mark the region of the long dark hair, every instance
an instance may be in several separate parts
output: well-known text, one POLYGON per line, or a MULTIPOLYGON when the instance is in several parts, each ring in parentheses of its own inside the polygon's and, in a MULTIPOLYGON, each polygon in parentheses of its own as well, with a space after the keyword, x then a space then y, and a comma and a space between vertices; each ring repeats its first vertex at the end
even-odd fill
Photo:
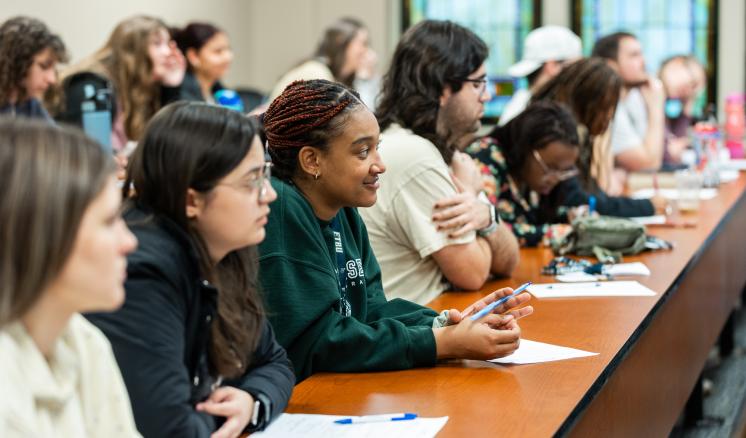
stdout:
MULTIPOLYGON (((579 139, 576 122, 571 112, 562 104, 547 101, 532 103, 521 113, 505 125, 494 129, 489 135, 498 141, 508 170, 514 178, 519 178, 527 161, 531 159, 534 150, 542 150, 553 142, 560 142, 571 147, 579 147, 579 139)), ((557 207, 561 205, 563 198, 559 190, 554 189, 549 195, 540 197, 540 215, 549 219, 555 217, 557 207)))
POLYGON ((271 104, 263 117, 264 129, 268 142, 268 149, 274 165, 274 175, 288 183, 296 176, 299 165, 298 160, 300 149, 304 146, 312 146, 325 151, 329 140, 341 134, 346 119, 353 110, 363 106, 358 94, 353 90, 341 84, 324 80, 294 81, 271 104))
POLYGON ((222 376, 235 377, 244 372, 261 335, 261 323, 264 314, 257 284, 257 252, 253 246, 230 252, 215 267, 211 263, 205 242, 185 213, 187 190, 190 188, 202 193, 209 193, 220 180, 238 166, 248 153, 258 130, 255 120, 228 109, 197 102, 177 102, 162 109, 149 123, 144 135, 129 164, 124 189, 126 195, 131 183, 134 193, 130 202, 171 220, 188 233, 197 251, 202 274, 214 283, 219 290, 218 319, 212 326, 211 364, 222 376))
POLYGON ((361 29, 365 29, 364 23, 354 18, 344 16, 325 29, 324 35, 319 43, 314 56, 318 58, 323 58, 327 63, 335 79, 340 82, 348 86, 352 85, 355 79, 355 71, 342 77, 342 69, 346 61, 346 51, 350 43, 361 29))
POLYGON ((437 147, 446 163, 450 163, 454 152, 454 146, 447 144, 447 140, 437 135, 436 128, 440 98, 447 85, 454 93, 460 90, 466 78, 483 64, 488 55, 488 47, 478 36, 468 29, 450 21, 425 20, 412 27, 403 35, 396 48, 389 71, 384 77, 376 115, 382 130, 388 128, 392 123, 396 123, 429 140, 437 147))
POLYGON ((586 187, 590 189, 594 186, 591 175, 591 170, 594 160, 593 141, 595 137, 604 133, 608 128, 613 118, 615 109, 618 103, 622 87, 622 81, 619 75, 600 58, 587 58, 575 62, 563 68, 559 74, 544 85, 532 98, 531 102, 546 101, 554 101, 566 105, 573 113, 578 123, 584 126, 588 134, 581 142, 580 157, 578 161, 578 167, 581 172, 581 178, 586 187))

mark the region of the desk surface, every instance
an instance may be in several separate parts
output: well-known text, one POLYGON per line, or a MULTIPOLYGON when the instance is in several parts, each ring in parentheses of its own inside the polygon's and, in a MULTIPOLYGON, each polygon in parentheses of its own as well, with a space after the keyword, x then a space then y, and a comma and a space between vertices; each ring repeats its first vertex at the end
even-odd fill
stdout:
MULTIPOLYGON (((723 185, 717 198, 702 202, 696 228, 651 228, 648 233, 673 242, 676 249, 628 257, 624 261, 643 261, 652 271, 652 276, 635 278, 656 292, 656 297, 640 297, 531 300, 536 313, 521 321, 523 338, 601 353, 597 356, 534 365, 504 366, 478 361, 456 361, 439 364, 433 368, 391 372, 348 374, 318 374, 297 385, 287 412, 357 415, 393 412, 416 412, 422 416, 451 416, 440 436, 547 436, 604 427, 598 420, 577 424, 592 417, 590 406, 598 399, 606 399, 596 410, 602 421, 611 400, 629 405, 625 409, 646 409, 644 402, 656 407, 660 400, 649 396, 638 404, 632 394, 624 401, 625 378, 613 379, 621 364, 639 359, 656 362, 655 341, 650 341, 649 332, 661 333, 659 342, 671 343, 672 323, 667 322, 668 329, 651 329, 654 321, 675 311, 661 312, 684 298, 685 280, 695 275, 702 280, 707 274, 693 273, 700 259, 713 259, 715 268, 703 265, 700 271, 719 269, 719 257, 732 248, 746 246, 736 223, 746 224, 746 173, 741 173, 738 181, 723 185), (723 242, 714 255, 705 253, 718 235, 723 242)), ((554 278, 539 276, 540 268, 552 259, 551 252, 545 249, 522 249, 519 267, 512 278, 488 283, 480 292, 447 292, 429 304, 435 309, 462 308, 498 287, 516 287, 525 281, 550 282, 554 278)), ((701 321, 695 309, 679 307, 691 322, 690 327, 704 327, 696 345, 684 344, 681 349, 693 357, 686 357, 693 370, 700 370, 709 348, 722 327, 721 316, 732 309, 733 299, 713 295, 716 306, 703 305, 713 315, 701 321)), ((675 396, 670 409, 653 415, 661 424, 660 431, 670 430, 694 382, 677 383, 677 379, 690 380, 691 371, 680 376, 673 372, 668 378, 664 370, 648 377, 647 385, 661 383, 661 388, 683 386, 680 390, 663 391, 662 397, 675 396)), ((742 287, 746 273, 736 279, 732 271, 719 274, 716 289, 723 289, 730 280, 729 290, 742 287)))

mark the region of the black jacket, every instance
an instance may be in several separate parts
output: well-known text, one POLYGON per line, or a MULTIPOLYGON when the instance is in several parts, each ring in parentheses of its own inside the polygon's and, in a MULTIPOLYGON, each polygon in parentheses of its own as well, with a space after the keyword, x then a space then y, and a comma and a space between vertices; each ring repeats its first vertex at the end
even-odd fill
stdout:
MULTIPOLYGON (((161 217, 150 217, 141 210, 131 209, 125 215, 125 220, 139 241, 138 249, 128 257, 128 277, 125 284, 126 300, 121 309, 113 313, 88 315, 89 320, 101 329, 110 341, 129 393, 138 430, 146 437, 208 437, 225 419, 197 412, 193 405, 208 396, 216 376, 211 376, 208 367, 208 346, 211 320, 215 319, 218 295, 216 288, 201 278, 195 252, 186 233, 171 221, 161 217)), ((269 408, 268 415, 260 416, 259 430, 281 413, 287 405, 295 380, 292 366, 284 350, 276 341, 271 327, 265 319, 262 335, 247 372, 241 378, 224 383, 245 390, 269 408)))
MULTIPOLYGON (((647 199, 636 199, 620 196, 609 196, 600 189, 592 193, 596 198, 596 210, 600 215, 623 217, 630 217, 649 216, 655 214, 655 209, 651 201, 647 199)), ((572 178, 562 182, 556 186, 555 190, 559 191, 562 195, 562 205, 573 207, 581 205, 587 205, 590 193, 583 189, 580 182, 577 178, 572 178)))

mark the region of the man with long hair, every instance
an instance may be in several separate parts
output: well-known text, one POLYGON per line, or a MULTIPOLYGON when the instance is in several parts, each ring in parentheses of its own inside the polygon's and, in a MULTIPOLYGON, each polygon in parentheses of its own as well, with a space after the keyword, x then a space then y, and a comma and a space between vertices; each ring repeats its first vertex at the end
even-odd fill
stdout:
POLYGON ((485 43, 471 31, 452 22, 427 20, 409 29, 399 42, 389 70, 385 77, 376 115, 383 133, 381 154, 388 170, 382 175, 378 201, 373 207, 360 209, 382 269, 385 290, 389 298, 401 297, 424 305, 448 288, 473 289, 481 288, 490 274, 509 275, 518 262, 518 245, 511 232, 497 222, 494 208, 482 194, 482 180, 473 161, 461 151, 475 138, 489 93, 486 88, 485 60, 489 52, 485 43))

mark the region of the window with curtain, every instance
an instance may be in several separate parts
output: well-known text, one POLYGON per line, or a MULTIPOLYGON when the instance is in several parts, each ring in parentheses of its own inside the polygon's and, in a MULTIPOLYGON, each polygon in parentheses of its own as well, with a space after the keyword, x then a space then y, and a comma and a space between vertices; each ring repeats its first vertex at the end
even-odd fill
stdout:
POLYGON ((451 20, 472 30, 486 42, 490 52, 486 64, 488 74, 490 81, 490 88, 493 98, 485 107, 485 118, 496 119, 517 87, 526 86, 520 81, 516 81, 507 75, 507 68, 522 57, 522 45, 526 35, 535 27, 539 25, 540 9, 540 0, 403 0, 403 22, 404 30, 424 19, 451 20))

